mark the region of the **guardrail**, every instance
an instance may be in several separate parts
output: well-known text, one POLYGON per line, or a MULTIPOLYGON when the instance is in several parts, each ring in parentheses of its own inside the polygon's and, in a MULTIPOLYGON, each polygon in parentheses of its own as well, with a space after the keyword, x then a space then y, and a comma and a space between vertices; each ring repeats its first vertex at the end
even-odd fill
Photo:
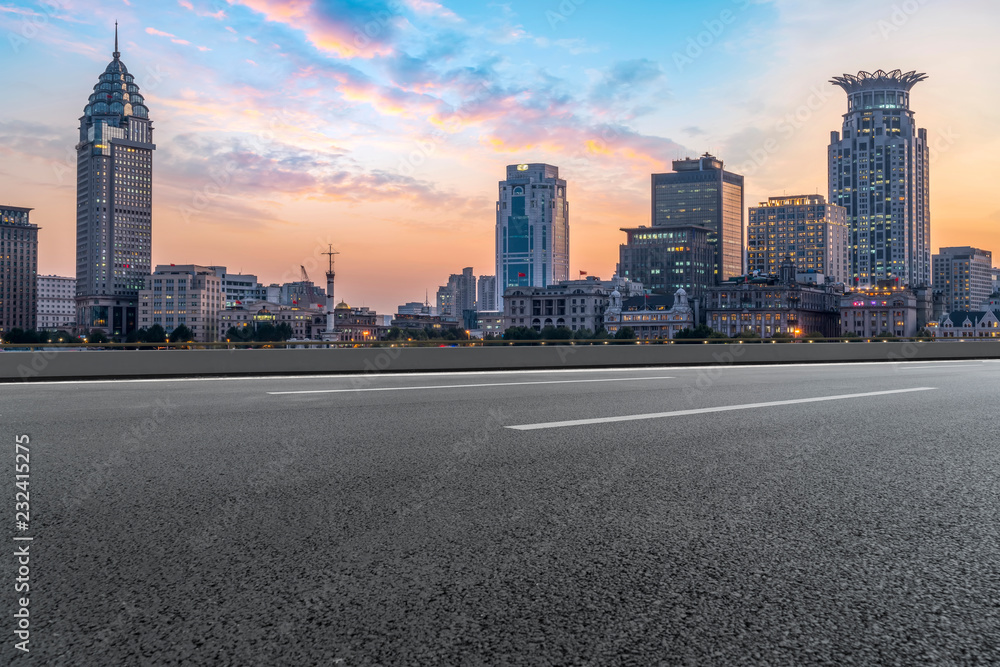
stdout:
POLYGON ((702 339, 647 340, 629 339, 576 339, 484 340, 479 339, 463 340, 383 341, 346 342, 303 341, 199 342, 127 343, 67 343, 0 344, 0 351, 30 351, 50 349, 68 351, 112 350, 167 350, 250 349, 345 349, 360 348, 495 347, 559 345, 582 346, 609 345, 615 346, 628 345, 753 344, 804 344, 826 342, 865 343, 906 342, 951 342, 983 339, 953 339, 878 337, 867 338, 853 337, 813 338, 723 338, 702 339))
MULTIPOLYGON (((229 349, 171 349, 135 354, 137 344, 120 344, 114 348, 80 352, 38 345, 29 350, 0 352, 0 382, 43 380, 328 374, 371 374, 391 372, 453 372, 470 371, 665 366, 955 360, 962 359, 1000 359, 1000 341, 961 339, 931 342, 918 340, 856 343, 851 338, 834 341, 778 341, 709 339, 709 340, 638 345, 636 341, 562 341, 531 341, 523 345, 507 340, 488 345, 476 340, 458 348, 459 341, 446 343, 457 347, 403 346, 391 343, 346 349, 316 349, 319 343, 287 343, 308 349, 251 349, 231 344, 229 349)), ((183 344, 192 347, 206 348, 210 344, 183 344)))

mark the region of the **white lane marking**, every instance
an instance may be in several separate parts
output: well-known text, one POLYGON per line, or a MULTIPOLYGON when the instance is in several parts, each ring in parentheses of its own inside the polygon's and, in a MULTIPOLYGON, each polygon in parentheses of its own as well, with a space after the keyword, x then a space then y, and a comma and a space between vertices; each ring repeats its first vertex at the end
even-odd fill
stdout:
POLYGON ((509 429, 525 431, 558 428, 573 426, 653 419, 759 408, 827 401, 868 397, 934 390, 931 386, 907 389, 840 395, 749 404, 724 406, 667 412, 619 416, 615 417, 595 418, 554 422, 507 426, 509 429))
POLYGON ((448 385, 362 388, 286 391, 266 392, 271 395, 312 394, 390 391, 424 390, 466 388, 513 386, 563 384, 580 383, 615 382, 634 382, 641 381, 675 379, 674 377, 657 376, 656 377, 622 378, 590 379, 586 380, 570 380, 502 383, 485 383, 448 385))
POLYGON ((953 368, 982 368, 982 364, 968 365, 949 365, 927 366, 910 366, 908 365, 900 366, 900 370, 934 370, 940 368, 952 369, 953 368))

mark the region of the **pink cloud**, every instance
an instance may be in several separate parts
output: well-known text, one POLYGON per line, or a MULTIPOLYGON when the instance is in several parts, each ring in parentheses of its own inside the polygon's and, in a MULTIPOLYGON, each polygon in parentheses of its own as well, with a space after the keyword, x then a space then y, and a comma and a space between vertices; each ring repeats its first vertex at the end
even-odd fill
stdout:
POLYGON ((331 16, 312 0, 228 0, 233 4, 239 3, 265 16, 268 20, 285 24, 305 33, 309 42, 318 49, 340 57, 351 58, 355 57, 370 58, 393 53, 393 48, 385 40, 395 18, 390 15, 373 14, 362 18, 359 24, 353 25, 345 18, 331 16))

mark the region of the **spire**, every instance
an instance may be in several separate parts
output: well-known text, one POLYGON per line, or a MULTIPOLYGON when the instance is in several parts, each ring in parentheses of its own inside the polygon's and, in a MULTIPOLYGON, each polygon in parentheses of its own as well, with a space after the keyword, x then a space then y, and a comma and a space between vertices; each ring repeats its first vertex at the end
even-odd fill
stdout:
POLYGON ((115 25, 115 46, 113 54, 114 59, 119 59, 120 55, 118 41, 118 23, 116 20, 115 25))

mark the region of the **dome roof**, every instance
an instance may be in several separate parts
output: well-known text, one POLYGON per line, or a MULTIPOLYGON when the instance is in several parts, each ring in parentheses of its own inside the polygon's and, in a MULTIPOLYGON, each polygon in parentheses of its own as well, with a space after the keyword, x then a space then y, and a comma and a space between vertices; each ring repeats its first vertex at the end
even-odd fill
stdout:
POLYGON ((346 302, 342 301, 336 305, 336 309, 349 309, 350 307, 346 302))
POLYGON ((117 29, 116 25, 115 49, 113 58, 99 78, 84 110, 84 114, 89 117, 98 116, 107 116, 148 118, 148 109, 133 76, 129 73, 127 68, 121 60, 118 50, 117 29))

